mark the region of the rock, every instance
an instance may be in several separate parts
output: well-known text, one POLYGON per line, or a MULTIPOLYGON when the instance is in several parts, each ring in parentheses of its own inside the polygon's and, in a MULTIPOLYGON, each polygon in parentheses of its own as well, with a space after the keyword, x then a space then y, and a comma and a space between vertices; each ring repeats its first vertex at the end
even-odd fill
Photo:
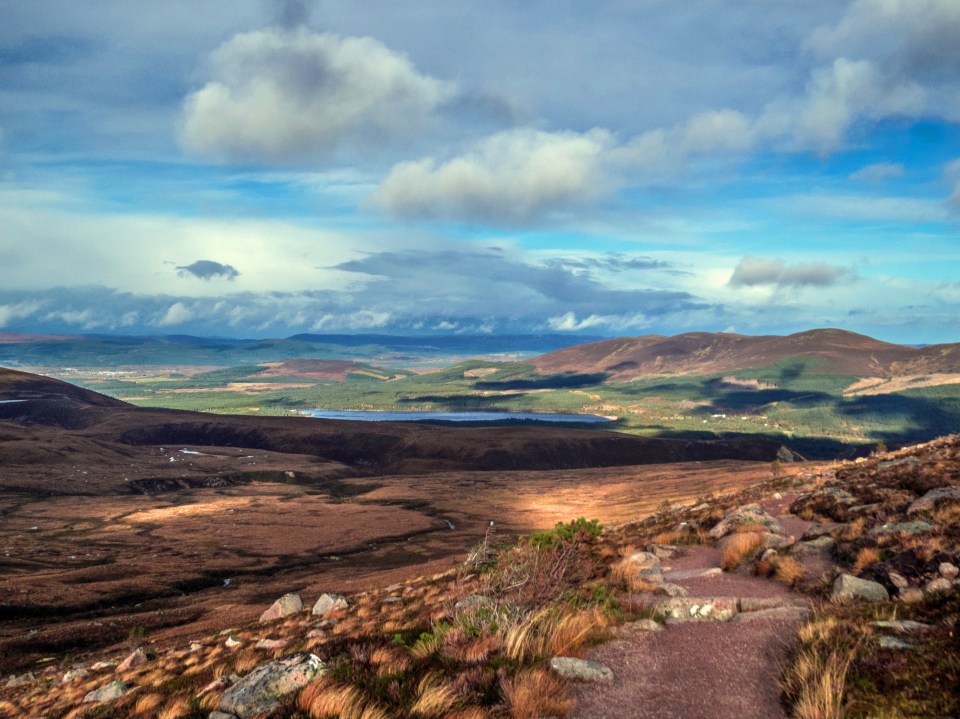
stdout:
POLYGON ((910 536, 931 531, 933 528, 931 524, 922 520, 913 520, 915 521, 886 523, 875 527, 869 531, 869 535, 873 537, 895 534, 902 534, 910 536))
POLYGON ((762 535, 762 546, 766 549, 783 549, 792 546, 796 541, 795 537, 792 536, 786 537, 782 535, 767 532, 762 535))
POLYGON ((776 501, 782 500, 783 496, 780 492, 777 492, 773 493, 772 498, 775 502, 776 501))
POLYGON ((929 491, 910 505, 907 511, 908 516, 931 511, 939 504, 946 502, 955 501, 960 502, 960 485, 937 488, 929 491))
POLYGON ((899 591, 901 591, 909 586, 908 580, 896 571, 890 570, 887 574, 890 583, 899 591))
POLYGON ((594 682, 601 681, 608 682, 613 680, 613 671, 605 665, 598 662, 570 657, 553 657, 550 661, 550 668, 561 677, 565 679, 594 682))
POLYGON ((664 595, 670 597, 684 597, 688 595, 688 591, 683 587, 673 583, 665 582, 657 586, 653 593, 656 595, 664 595))
POLYGON ((765 512, 756 504, 749 504, 727 511, 722 519, 709 531, 709 536, 714 539, 719 539, 725 536, 738 526, 746 524, 758 524, 763 526, 770 532, 776 534, 783 534, 783 528, 775 519, 765 512))
POLYGON ((738 613, 738 602, 736 598, 726 597, 703 598, 681 597, 676 597, 659 602, 655 607, 655 611, 665 617, 666 623, 674 623, 692 621, 727 621, 738 613))
POLYGON ((261 616, 258 622, 262 623, 278 619, 300 611, 304 608, 300 595, 296 593, 289 593, 276 600, 261 616))
POLYGON ((680 570, 668 572, 664 575, 665 581, 670 582, 682 580, 708 577, 721 576, 724 571, 718 567, 710 567, 712 568, 700 569, 680 570))
POLYGON ((460 612, 471 611, 475 611, 483 607, 492 606, 493 600, 489 596, 478 594, 472 594, 458 600, 454 606, 455 611, 460 612))
POLYGON ((952 582, 944 577, 938 577, 928 582, 923 589, 924 593, 929 594, 936 594, 948 592, 952 589, 952 582))
POLYGON ((776 549, 770 548, 767 549, 761 554, 760 559, 761 561, 766 562, 770 561, 777 557, 779 554, 776 549))
POLYGON ((672 545, 668 545, 651 543, 647 545, 647 551, 655 556, 659 559, 671 559, 682 554, 684 550, 680 547, 672 545))
POLYGON ((913 632, 924 631, 930 629, 930 625, 910 620, 879 620, 870 622, 871 626, 881 629, 887 629, 899 632, 913 632))
POLYGON ((122 673, 143 665, 149 662, 149 659, 146 654, 141 648, 137 648, 129 655, 117 666, 116 670, 118 673, 122 673))
POLYGON ((831 597, 832 601, 841 601, 851 599, 857 599, 869 602, 883 602, 889 600, 889 594, 884 586, 876 582, 859 578, 849 574, 841 574, 834 581, 831 597))
POLYGON ((212 692, 218 691, 227 687, 231 684, 230 680, 226 677, 221 676, 221 677, 215 679, 203 687, 194 697, 198 699, 212 692))
POLYGON ((824 536, 829 535, 841 526, 837 524, 814 524, 806 529, 801 538, 803 540, 808 540, 817 539, 824 536))
POLYGON ((288 641, 284 639, 260 639, 255 646, 258 649, 277 649, 285 647, 288 643, 288 641))
POLYGON ((803 456, 784 445, 781 445, 776 454, 776 459, 784 463, 802 462, 806 461, 803 456))
POLYGON ((956 579, 960 573, 960 569, 952 563, 948 562, 943 562, 939 564, 938 570, 941 576, 949 580, 956 579))
POLYGON ((208 719, 237 719, 236 715, 224 712, 218 711, 213 711, 208 715, 208 719))
POLYGON ((132 686, 124 682, 118 681, 113 681, 101 687, 86 694, 82 703, 103 703, 112 701, 121 697, 132 689, 132 686))
POLYGON ((234 649, 243 645, 243 641, 233 636, 229 636, 225 641, 225 646, 230 649, 234 649))
POLYGON ((95 663, 91 667, 91 671, 99 671, 104 669, 108 669, 116 666, 116 663, 111 661, 100 661, 95 663))
POLYGON ((347 608, 349 604, 348 600, 341 595, 337 594, 323 593, 313 607, 312 614, 318 616, 323 616, 327 614, 347 608))
POLYGON ((61 684, 67 684, 72 682, 89 676, 89 671, 86 669, 81 667, 79 668, 67 671, 63 676, 61 680, 61 684))
POLYGON ((914 604, 923 601, 924 597, 923 591, 917 588, 909 587, 899 591, 898 598, 905 603, 914 604))
POLYGON ((636 575, 637 578, 648 583, 659 586, 665 582, 663 570, 659 567, 655 567, 653 568, 639 570, 636 575))
POLYGON ((789 597, 740 597, 738 605, 739 612, 754 612, 767 610, 776 608, 806 606, 802 600, 789 597))
POLYGON ((6 687, 10 688, 20 686, 35 681, 36 677, 31 671, 20 675, 10 675, 6 683, 6 687))
POLYGON ((662 631, 664 626, 652 619, 642 619, 626 623, 620 628, 627 633, 636 631, 645 632, 649 632, 662 631))
POLYGON ((880 647, 887 649, 912 649, 913 645, 909 642, 895 637, 887 636, 881 636, 878 641, 880 647))
POLYGON ((830 550, 835 546, 836 541, 833 537, 827 536, 822 536, 812 540, 799 542, 792 547, 792 554, 799 556, 816 554, 820 554, 830 550))
POLYGON ((263 664, 257 667, 226 691, 220 699, 219 710, 232 713, 241 719, 263 712, 269 712, 281 707, 280 698, 301 688, 317 675, 325 673, 325 664, 315 654, 299 653, 286 658, 263 664))
POLYGON ((767 620, 772 621, 795 621, 797 622, 805 620, 810 616, 811 612, 809 608, 798 606, 782 606, 746 612, 739 614, 732 618, 732 623, 742 623, 746 622, 767 620))
POLYGON ((194 653, 202 649, 202 644, 195 642, 191 642, 188 648, 188 653, 194 653))

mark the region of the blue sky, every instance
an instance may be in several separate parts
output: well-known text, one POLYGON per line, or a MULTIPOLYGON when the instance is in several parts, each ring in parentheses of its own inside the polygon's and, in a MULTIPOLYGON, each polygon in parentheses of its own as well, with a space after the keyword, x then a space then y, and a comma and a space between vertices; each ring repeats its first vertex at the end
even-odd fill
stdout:
POLYGON ((299 332, 661 334, 702 331, 778 334, 831 325, 898 342, 960 342, 960 4, 954 0, 760 0, 436 1, 174 0, 164 3, 0 0, 0 331, 283 336, 299 332))

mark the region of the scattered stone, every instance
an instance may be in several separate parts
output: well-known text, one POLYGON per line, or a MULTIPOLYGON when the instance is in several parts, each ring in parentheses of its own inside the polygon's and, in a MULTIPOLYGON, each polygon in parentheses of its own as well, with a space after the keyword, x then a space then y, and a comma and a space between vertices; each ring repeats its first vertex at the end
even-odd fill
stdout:
POLYGON ((31 671, 20 675, 10 675, 6 683, 6 687, 10 688, 20 686, 35 681, 36 677, 31 671))
POLYGON ((86 694, 82 703, 103 703, 112 701, 121 697, 132 689, 132 686, 124 682, 118 681, 113 681, 101 687, 86 694))
POLYGON ((230 686, 231 682, 227 677, 222 676, 210 682, 199 691, 195 696, 198 699, 212 692, 218 691, 227 687, 230 686))
POLYGON ((237 719, 236 715, 224 712, 218 711, 213 711, 208 715, 208 719, 237 719))
POLYGON ((202 644, 195 642, 191 642, 188 648, 188 653, 194 653, 202 649, 202 644))
POLYGON ((761 620, 780 621, 802 621, 808 619, 811 613, 810 609, 806 607, 796 606, 782 606, 741 613, 732 618, 732 623, 741 623, 761 620))
POLYGON ((879 620, 870 622, 870 625, 882 629, 887 629, 899 632, 913 632, 924 631, 930 629, 930 625, 910 620, 879 620))
POLYGON ((614 679, 612 670, 604 664, 593 661, 569 657, 553 657, 550 661, 550 668, 564 679, 595 682, 600 681, 608 682, 614 679))
POLYGON ((816 539, 830 534, 834 531, 839 528, 840 525, 834 524, 814 524, 806 529, 806 530, 801 537, 801 539, 806 541, 816 539))
POLYGON ((738 526, 746 524, 758 524, 763 526, 770 532, 776 534, 783 534, 783 528, 774 518, 762 510, 758 504, 749 504, 727 511, 722 519, 709 531, 709 536, 714 539, 720 539, 731 532, 738 526))
POLYGON ((898 593, 898 598, 905 603, 914 604, 923 601, 924 597, 923 591, 917 588, 909 587, 902 590, 898 593))
POLYGON ((846 573, 838 576, 834 582, 831 597, 832 601, 841 601, 849 599, 857 599, 869 602, 883 602, 889 600, 889 594, 884 586, 876 582, 859 578, 846 573))
POLYGON ((149 662, 149 659, 146 654, 141 648, 137 648, 129 655, 117 666, 116 670, 118 673, 122 673, 143 665, 149 662))
POLYGON ((659 614, 664 616, 667 623, 674 623, 692 621, 727 621, 738 613, 738 599, 729 597, 702 598, 680 597, 663 600, 655 606, 655 611, 659 614))
POLYGON ((99 671, 104 669, 108 669, 114 667, 117 663, 110 661, 100 661, 95 663, 91 667, 91 671, 99 671))
POLYGON ((909 586, 908 580, 902 575, 895 571, 891 570, 886 573, 890 582, 898 591, 901 591, 909 586))
POLYGON ((61 680, 61 684, 67 684, 86 677, 91 673, 86 669, 81 667, 80 668, 69 670, 63 676, 61 680))
POLYGON ((313 607, 312 614, 316 616, 324 616, 327 614, 347 608, 349 604, 348 600, 341 595, 337 594, 323 593, 313 607))
POLYGON ((260 639, 255 646, 258 649, 267 649, 267 650, 283 648, 288 644, 288 641, 284 639, 260 639))
POLYGON ((907 515, 914 515, 920 513, 932 511, 938 504, 951 501, 956 501, 960 502, 960 485, 937 488, 929 491, 910 505, 907 511, 907 515))
POLYGON ((225 646, 230 649, 234 649, 243 645, 243 641, 235 637, 231 636, 225 640, 225 646))
POLYGON ((783 549, 792 546, 796 541, 795 537, 791 536, 788 537, 778 534, 767 532, 762 535, 762 546, 766 549, 783 549))
POLYGON ((677 584, 665 582, 657 586, 653 593, 656 595, 664 595, 670 597, 683 597, 688 596, 688 590, 677 584))
POLYGON ((473 594, 458 600, 454 606, 455 611, 459 612, 472 611, 491 605, 492 601, 488 596, 477 594, 473 594))
POLYGON ((669 582, 690 579, 720 576, 724 573, 720 567, 710 567, 712 568, 700 569, 680 570, 668 572, 664 575, 664 579, 669 582))
POLYGON ((325 664, 315 654, 299 653, 283 659, 263 664, 257 667, 226 691, 220 699, 219 710, 232 713, 241 719, 263 712, 269 712, 281 707, 280 698, 301 688, 317 675, 325 672, 325 664))
POLYGON ((660 569, 661 565, 660 559, 654 553, 643 551, 638 551, 630 555, 626 560, 637 570, 660 569))
POLYGON ((943 562, 939 564, 938 570, 941 576, 949 580, 955 580, 960 574, 960 569, 952 563, 948 562, 943 562))
POLYGON ((924 587, 923 590, 926 594, 936 594, 948 592, 951 590, 953 585, 951 581, 943 577, 938 577, 928 582, 924 587))
POLYGON ((680 547, 672 545, 668 545, 653 543, 647 544, 647 551, 655 556, 659 559, 671 559, 682 554, 684 550, 680 547))
POLYGON ((776 501, 782 500, 783 496, 780 492, 776 492, 772 495, 772 499, 776 501))
POLYGON ((276 600, 261 616, 258 622, 263 623, 287 616, 300 611, 304 608, 300 595, 296 593, 289 593, 276 600))
POLYGON ((912 649, 913 647, 912 643, 906 641, 895 637, 885 635, 880 637, 878 641, 880 647, 887 649, 912 649))
POLYGON ((931 524, 922 520, 913 520, 915 521, 886 523, 875 527, 869 531, 869 535, 873 537, 895 534, 902 534, 910 536, 931 531, 933 528, 931 524))

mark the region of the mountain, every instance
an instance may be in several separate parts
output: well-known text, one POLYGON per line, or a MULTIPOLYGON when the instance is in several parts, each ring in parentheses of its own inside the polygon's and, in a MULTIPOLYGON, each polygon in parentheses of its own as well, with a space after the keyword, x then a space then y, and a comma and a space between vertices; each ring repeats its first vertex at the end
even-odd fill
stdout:
POLYGON ((529 360, 541 374, 578 373, 606 373, 609 379, 622 381, 644 376, 669 374, 688 375, 705 375, 744 369, 765 367, 790 359, 812 359, 821 361, 820 371, 862 377, 877 377, 960 372, 960 344, 931 345, 921 348, 887 343, 862 335, 838 329, 816 329, 786 336, 750 336, 728 333, 687 333, 674 336, 651 335, 607 340, 569 347, 529 360))

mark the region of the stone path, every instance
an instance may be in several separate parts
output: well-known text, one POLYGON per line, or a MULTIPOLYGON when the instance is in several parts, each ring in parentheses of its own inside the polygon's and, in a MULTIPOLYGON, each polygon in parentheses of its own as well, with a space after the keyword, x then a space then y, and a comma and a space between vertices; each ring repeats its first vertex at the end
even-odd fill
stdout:
MULTIPOLYGON (((740 613, 731 621, 683 621, 671 624, 661 631, 623 631, 618 638, 592 650, 587 658, 604 663, 613 670, 614 680, 606 684, 578 684, 573 689, 579 705, 570 716, 576 719, 784 719, 777 678, 783 664, 786 649, 802 619, 805 609, 790 608, 762 611, 767 606, 802 604, 802 598, 777 582, 743 573, 703 572, 719 566, 721 551, 713 547, 696 546, 685 556, 665 560, 665 580, 685 587, 692 599, 733 598, 738 610, 762 610, 740 613)), ((786 533, 798 538, 811 524, 795 518, 778 516, 790 502, 788 496, 781 501, 768 503, 763 508, 778 519, 786 533)))

